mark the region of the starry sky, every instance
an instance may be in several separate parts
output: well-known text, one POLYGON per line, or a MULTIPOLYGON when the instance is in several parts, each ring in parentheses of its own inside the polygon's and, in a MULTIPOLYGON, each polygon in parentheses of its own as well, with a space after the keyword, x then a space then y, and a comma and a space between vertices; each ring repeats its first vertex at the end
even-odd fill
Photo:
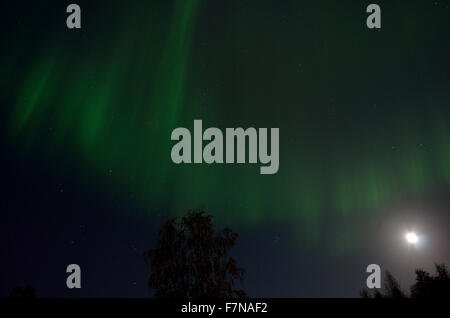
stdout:
POLYGON ((41 297, 150 297, 146 284, 149 272, 141 254, 154 246, 159 227, 167 219, 201 207, 213 215, 216 228, 230 227, 240 235, 233 254, 248 273, 243 287, 251 297, 356 297, 365 283, 367 264, 375 263, 390 271, 406 286, 412 282, 414 268, 432 269, 435 262, 450 264, 450 40, 450 1, 375 1, 382 9, 382 29, 371 30, 366 27, 368 1, 229 0, 149 1, 77 1, 82 10, 82 29, 66 29, 66 6, 74 1, 17 1, 0 4, 2 45, 0 64, 0 145, 2 174, 0 296, 6 296, 13 287, 30 284, 41 297), (259 175, 259 165, 174 165, 170 159, 171 131, 177 127, 193 128, 193 119, 202 119, 204 127, 280 128, 280 169, 276 175, 259 175), (65 266, 74 263, 82 266, 82 290, 67 290, 65 266), (402 235, 412 228, 423 235, 423 243, 415 249, 407 248, 402 235))

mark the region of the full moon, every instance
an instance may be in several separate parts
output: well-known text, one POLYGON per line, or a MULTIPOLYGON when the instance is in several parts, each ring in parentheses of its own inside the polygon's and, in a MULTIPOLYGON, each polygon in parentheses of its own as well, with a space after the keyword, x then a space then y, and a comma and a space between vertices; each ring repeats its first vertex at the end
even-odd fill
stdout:
POLYGON ((414 245, 418 243, 419 239, 416 233, 412 232, 408 232, 405 236, 406 239, 408 243, 414 245))

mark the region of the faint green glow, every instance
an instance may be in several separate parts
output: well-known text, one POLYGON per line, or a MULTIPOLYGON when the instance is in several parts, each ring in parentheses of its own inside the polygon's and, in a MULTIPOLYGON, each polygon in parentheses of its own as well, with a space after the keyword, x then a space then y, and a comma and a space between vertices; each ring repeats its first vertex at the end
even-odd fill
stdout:
POLYGON ((18 97, 14 110, 12 121, 12 129, 19 132, 29 121, 31 117, 37 117, 45 111, 52 96, 55 83, 55 69, 52 60, 45 57, 42 62, 32 69, 31 73, 27 78, 18 97))
MULTIPOLYGON (((305 245, 315 246, 323 237, 323 224, 330 216, 342 222, 337 225, 345 229, 333 243, 345 251, 352 243, 352 228, 346 221, 366 213, 374 213, 401 193, 418 193, 438 183, 450 183, 450 123, 448 119, 448 97, 440 91, 419 90, 423 95, 406 98, 411 90, 414 66, 424 73, 429 69, 427 64, 420 70, 415 60, 432 60, 424 49, 428 40, 414 37, 421 52, 409 58, 416 51, 408 49, 406 58, 395 50, 388 54, 378 49, 372 37, 354 54, 354 36, 341 38, 334 33, 352 30, 354 24, 342 24, 340 31, 333 31, 321 24, 315 25, 306 33, 300 14, 305 4, 293 3, 275 15, 262 15, 268 4, 262 3, 253 16, 235 1, 224 13, 210 3, 195 0, 122 6, 112 6, 118 17, 112 26, 94 24, 89 32, 73 38, 67 33, 49 35, 42 52, 30 52, 32 64, 23 66, 23 80, 11 86, 10 92, 14 97, 8 122, 9 136, 27 158, 30 149, 40 149, 38 154, 51 160, 53 154, 67 153, 71 166, 90 172, 98 178, 93 181, 119 191, 129 203, 182 214, 188 209, 204 206, 227 225, 244 224, 249 227, 288 223, 305 245), (170 160, 170 132, 177 126, 192 125, 194 119, 205 119, 205 125, 223 128, 250 125, 264 127, 281 126, 280 173, 269 177, 259 175, 257 166, 174 166, 170 160), (392 76, 390 66, 377 61, 393 59, 401 80, 392 76), (375 67, 366 73, 368 60, 374 60, 375 67), (201 26, 212 28, 209 34, 198 25, 208 16, 201 26), (384 89, 368 95, 380 86, 384 89), (71 40, 78 44, 70 47, 71 40)), ((0 70, 3 84, 21 61, 10 52, 0 70)), ((395 46, 398 40, 395 34, 379 47, 395 46)), ((315 7, 311 14, 324 11, 315 7)))

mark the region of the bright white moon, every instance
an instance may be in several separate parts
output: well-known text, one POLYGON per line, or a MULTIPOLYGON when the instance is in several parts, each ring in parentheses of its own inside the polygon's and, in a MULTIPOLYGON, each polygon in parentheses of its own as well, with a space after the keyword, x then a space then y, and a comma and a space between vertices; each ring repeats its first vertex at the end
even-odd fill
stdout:
POLYGON ((414 245, 418 243, 419 239, 416 233, 412 232, 410 232, 405 235, 405 237, 406 239, 409 244, 413 244, 414 245))

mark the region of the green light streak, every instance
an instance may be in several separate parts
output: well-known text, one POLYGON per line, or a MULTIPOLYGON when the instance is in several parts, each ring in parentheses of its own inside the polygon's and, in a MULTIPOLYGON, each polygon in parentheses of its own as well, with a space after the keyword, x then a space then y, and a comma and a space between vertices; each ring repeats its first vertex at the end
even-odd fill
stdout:
MULTIPOLYGON (((119 191, 133 205, 148 207, 151 211, 164 209, 180 214, 191 208, 203 206, 228 225, 241 224, 251 227, 289 223, 306 245, 316 246, 323 238, 323 222, 330 216, 341 220, 346 233, 334 243, 346 250, 352 242, 351 230, 344 221, 370 213, 381 213, 385 204, 403 193, 421 193, 440 183, 450 184, 450 126, 448 108, 449 95, 442 89, 413 86, 414 68, 428 76, 429 64, 420 68, 421 61, 430 61, 427 38, 410 37, 408 43, 421 48, 419 53, 409 49, 405 57, 395 51, 384 56, 387 66, 377 60, 381 52, 368 40, 364 43, 369 49, 355 55, 353 42, 347 47, 342 42, 355 37, 338 38, 323 25, 312 25, 313 31, 307 32, 297 12, 304 11, 305 4, 295 2, 273 16, 263 2, 256 12, 247 11, 236 2, 224 7, 231 12, 217 12, 214 5, 204 0, 149 3, 127 7, 111 4, 115 25, 104 25, 98 20, 79 34, 49 34, 44 42, 46 50, 36 52, 24 44, 23 51, 30 50, 31 63, 17 85, 9 84, 8 78, 21 62, 12 49, 1 62, 2 92, 15 99, 8 107, 8 136, 25 158, 32 149, 40 149, 36 155, 51 159, 67 152, 71 166, 98 177, 93 181, 119 191), (282 138, 280 173, 270 177, 260 176, 256 166, 209 166, 205 165, 175 166, 170 160, 170 131, 181 125, 191 125, 196 118, 204 119, 205 125, 218 127, 251 126, 267 127, 279 125, 282 138), (206 22, 201 23, 206 14, 212 14, 211 34, 204 30, 206 22), (374 54, 375 67, 366 72, 369 54, 374 54), (376 94, 369 95, 374 87, 382 87, 376 94), (277 21, 277 15, 290 18, 277 21), (330 54, 334 46, 338 54, 330 54), (375 110, 373 100, 379 100, 375 110)), ((396 35, 385 41, 399 51, 396 35)), ((340 31, 353 30, 353 24, 348 24, 340 31)), ((316 7, 311 13, 322 14, 316 7)))

